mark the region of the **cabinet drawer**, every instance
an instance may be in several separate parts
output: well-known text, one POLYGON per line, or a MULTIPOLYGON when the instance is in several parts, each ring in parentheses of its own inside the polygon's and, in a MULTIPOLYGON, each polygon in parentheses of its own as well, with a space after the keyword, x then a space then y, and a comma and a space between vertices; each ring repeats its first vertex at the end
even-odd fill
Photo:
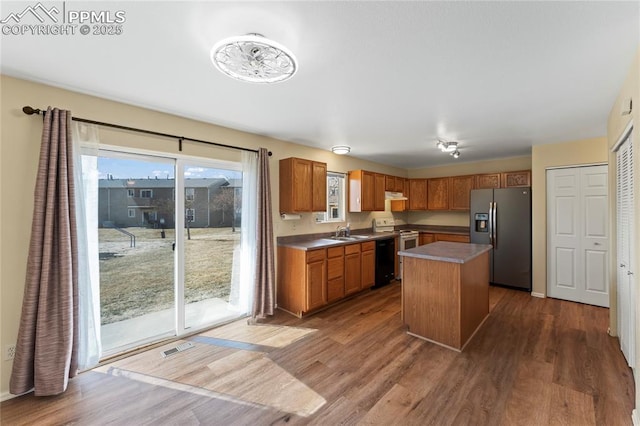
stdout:
POLYGON ((344 255, 344 248, 345 247, 342 246, 338 247, 327 248, 328 253, 327 257, 329 258, 340 257, 344 255))
POLYGON ((355 254, 356 253, 360 253, 360 244, 351 244, 344 247, 345 251, 345 255, 355 254))
POLYGON ((435 237, 436 241, 440 241, 459 242, 468 243, 471 241, 470 240, 469 236, 465 235, 451 234, 435 234, 435 237))
POLYGON ((370 251, 375 249, 375 241, 370 241, 362 243, 361 244, 361 248, 363 252, 366 251, 370 251))
POLYGON ((321 250, 317 250, 307 251, 306 258, 306 262, 309 263, 315 262, 320 260, 324 260, 326 256, 326 250, 324 249, 319 249, 321 250))

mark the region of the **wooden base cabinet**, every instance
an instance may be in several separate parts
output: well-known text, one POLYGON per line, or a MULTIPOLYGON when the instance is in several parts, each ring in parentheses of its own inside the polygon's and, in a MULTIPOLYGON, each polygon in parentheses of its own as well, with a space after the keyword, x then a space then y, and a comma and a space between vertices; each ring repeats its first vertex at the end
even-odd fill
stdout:
POLYGON ((343 298, 345 294, 345 251, 343 246, 328 248, 327 251, 328 255, 327 264, 327 299, 329 303, 343 298))
POLYGON ((375 285, 375 241, 370 241, 361 244, 362 255, 361 256, 361 288, 365 289, 371 287, 375 285))
POLYGON ((304 313, 324 306, 328 303, 327 284, 327 249, 322 249, 306 251, 287 247, 278 247, 278 273, 277 298, 279 307, 300 317, 304 313))
POLYGON ((361 276, 361 244, 350 244, 345 247, 345 294, 348 295, 358 292, 362 289, 361 276))
POLYGON ((278 246, 278 272, 277 295, 278 307, 299 317, 306 313, 320 309, 331 303, 341 300, 364 289, 372 287, 375 283, 375 241, 361 242, 323 249, 304 250, 283 246, 278 246))

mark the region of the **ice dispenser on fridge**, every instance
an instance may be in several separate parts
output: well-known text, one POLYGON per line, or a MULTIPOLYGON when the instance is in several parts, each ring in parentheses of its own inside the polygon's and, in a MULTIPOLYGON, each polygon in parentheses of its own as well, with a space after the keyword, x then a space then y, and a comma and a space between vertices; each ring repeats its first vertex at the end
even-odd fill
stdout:
POLYGON ((475 231, 478 232, 488 232, 488 225, 489 215, 486 213, 476 213, 474 217, 475 217, 475 231))

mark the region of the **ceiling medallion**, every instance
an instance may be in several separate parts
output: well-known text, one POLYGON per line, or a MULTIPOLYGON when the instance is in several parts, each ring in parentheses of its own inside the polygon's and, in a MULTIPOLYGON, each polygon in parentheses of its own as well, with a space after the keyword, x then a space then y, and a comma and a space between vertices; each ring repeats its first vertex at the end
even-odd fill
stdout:
POLYGON ((272 83, 284 81, 292 77, 296 72, 298 68, 297 60, 290 50, 276 42, 268 39, 259 34, 248 34, 248 35, 232 37, 224 39, 215 44, 211 51, 211 60, 218 70, 228 76, 238 80, 256 83, 272 83))

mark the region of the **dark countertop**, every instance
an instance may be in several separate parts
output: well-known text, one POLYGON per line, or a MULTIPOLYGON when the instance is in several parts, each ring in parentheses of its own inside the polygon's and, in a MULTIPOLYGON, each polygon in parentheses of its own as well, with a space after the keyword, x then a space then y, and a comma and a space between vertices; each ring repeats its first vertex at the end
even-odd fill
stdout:
POLYGON ((469 227, 459 226, 452 226, 430 225, 403 225, 398 229, 405 229, 416 230, 420 232, 431 233, 458 234, 456 235, 469 235, 470 231, 469 227))
POLYGON ((370 228, 353 230, 351 234, 354 238, 351 240, 334 240, 330 238, 332 234, 323 233, 286 236, 277 238, 277 245, 294 248, 302 250, 311 250, 350 244, 398 236, 400 230, 416 230, 420 232, 435 233, 441 233, 463 235, 469 235, 469 227, 453 226, 423 225, 402 225, 395 227, 396 232, 380 232, 376 233, 370 228))
POLYGON ((282 237, 278 237, 278 246, 288 247, 303 250, 312 250, 339 246, 376 240, 392 238, 399 236, 399 232, 379 232, 377 233, 372 232, 368 233, 352 233, 351 239, 341 240, 331 239, 330 235, 318 236, 317 234, 296 236, 282 237))
POLYGON ((454 263, 464 263, 490 250, 493 246, 485 244, 474 244, 442 241, 416 247, 411 249, 397 252, 399 255, 409 257, 454 263))

